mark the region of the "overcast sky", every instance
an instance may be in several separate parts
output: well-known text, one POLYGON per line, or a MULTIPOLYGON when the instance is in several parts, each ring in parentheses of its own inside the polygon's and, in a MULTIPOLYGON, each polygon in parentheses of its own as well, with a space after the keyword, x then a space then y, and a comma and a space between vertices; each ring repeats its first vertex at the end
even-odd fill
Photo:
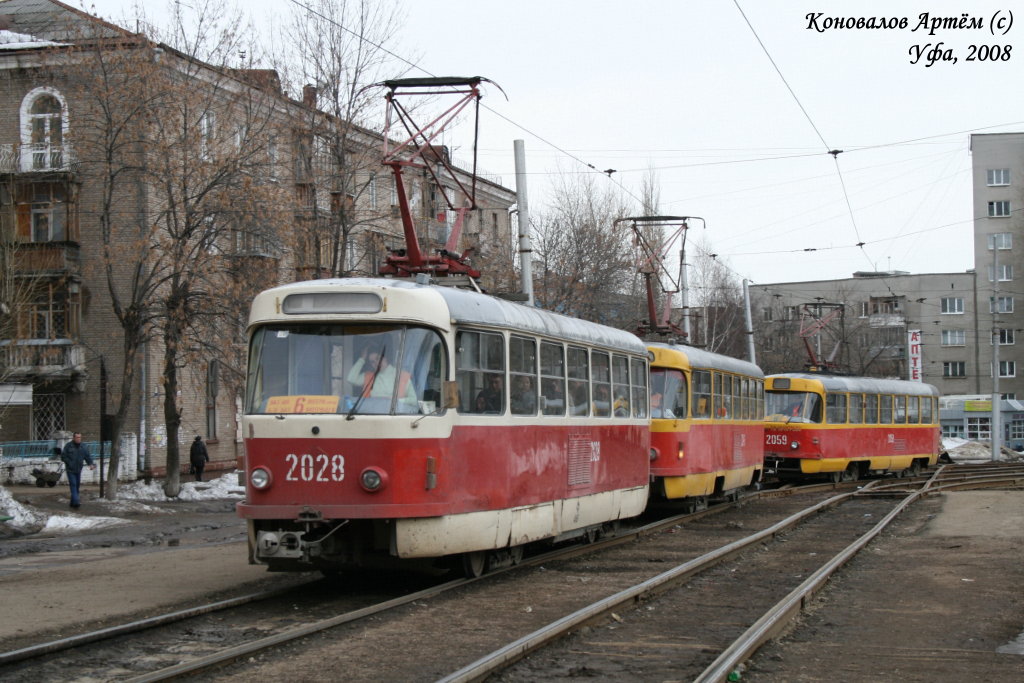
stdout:
MULTIPOLYGON (((1012 22, 1007 33, 989 31, 994 19, 1024 22, 1020 4, 985 0, 936 1, 720 0, 517 0, 423 0, 405 3, 408 18, 396 52, 421 68, 408 75, 482 75, 499 83, 509 98, 492 88, 485 90, 480 165, 514 187, 512 144, 517 137, 525 140, 532 212, 543 211, 555 173, 589 173, 638 197, 641 178, 650 166, 657 170, 663 214, 700 216, 689 236, 723 259, 738 277, 761 283, 849 277, 855 271, 961 272, 973 267, 969 134, 1024 130, 1024 27, 1012 22), (829 17, 907 18, 906 29, 829 28, 829 17), (932 18, 977 18, 982 28, 914 30, 925 11, 932 18), (928 64, 930 54, 957 59, 928 64), (822 12, 815 29, 807 16, 822 12), (609 178, 599 171, 617 169, 609 178)), ((244 5, 261 21, 294 7, 292 0, 251 0, 244 5)), ((131 9, 129 0, 101 0, 91 3, 102 16, 115 19, 131 9)))

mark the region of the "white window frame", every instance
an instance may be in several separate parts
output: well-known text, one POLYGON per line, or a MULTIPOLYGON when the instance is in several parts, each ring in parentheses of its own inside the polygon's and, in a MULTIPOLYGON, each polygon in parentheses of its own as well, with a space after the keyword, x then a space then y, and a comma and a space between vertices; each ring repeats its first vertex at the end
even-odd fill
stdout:
POLYGON ((1000 328, 998 331, 999 346, 1015 345, 1015 330, 1012 328, 1000 328))
POLYGON ((1010 185, 1010 169, 1006 168, 1001 168, 999 169, 987 169, 987 173, 986 182, 987 186, 1006 186, 1010 185))
POLYGON ((998 200, 996 201, 991 201, 987 203, 988 211, 988 217, 997 217, 1002 218, 1009 217, 1011 213, 1010 200, 998 200))
MULTIPOLYGON (((1013 281, 1013 269, 1012 264, 998 264, 999 276, 999 281, 1002 282, 1013 281)), ((989 282, 993 282, 993 265, 988 265, 988 272, 989 282)))
POLYGON ((943 378, 966 378, 966 361, 943 361, 943 378), (959 370, 960 374, 951 374, 953 369, 959 370))
POLYGON ((1014 298, 1011 296, 1000 296, 998 297, 990 297, 990 313, 1014 313, 1014 298))
MULTIPOLYGON (((22 149, 20 157, 21 171, 26 172, 64 168, 68 160, 66 142, 69 138, 69 122, 67 102, 62 94, 55 88, 44 86, 31 90, 23 99, 20 106, 21 143, 22 149), (33 123, 40 115, 31 114, 32 107, 37 99, 44 96, 52 96, 59 102, 61 109, 61 144, 55 145, 45 143, 41 146, 34 144, 32 139, 33 123)), ((44 115, 49 119, 54 115, 44 115)))
POLYGON ((973 440, 989 440, 991 437, 991 417, 967 417, 967 438, 973 440))
POLYGON ((941 332, 941 346, 966 346, 966 331, 962 329, 943 329, 941 332))
POLYGON ((990 251, 996 246, 999 250, 1011 250, 1013 245, 1012 234, 1013 233, 1006 232, 1002 233, 996 233, 988 235, 987 240, 987 247, 990 251))
POLYGON ((945 315, 960 314, 964 314, 964 299, 960 297, 942 297, 940 303, 940 312, 945 315))
POLYGON ((1015 361, 1011 360, 999 360, 999 378, 1011 378, 1016 376, 1015 371, 1015 361))

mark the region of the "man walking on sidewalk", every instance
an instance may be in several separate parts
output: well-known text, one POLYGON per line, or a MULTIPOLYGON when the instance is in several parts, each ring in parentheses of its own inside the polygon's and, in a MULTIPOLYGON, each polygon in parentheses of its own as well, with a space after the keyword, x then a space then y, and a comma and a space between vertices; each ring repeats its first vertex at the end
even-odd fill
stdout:
POLYGON ((95 467, 87 448, 82 442, 82 436, 81 432, 75 432, 71 441, 66 444, 60 456, 64 464, 70 490, 71 499, 70 504, 71 509, 80 507, 80 499, 79 492, 82 470, 84 465, 88 465, 92 471, 95 467))

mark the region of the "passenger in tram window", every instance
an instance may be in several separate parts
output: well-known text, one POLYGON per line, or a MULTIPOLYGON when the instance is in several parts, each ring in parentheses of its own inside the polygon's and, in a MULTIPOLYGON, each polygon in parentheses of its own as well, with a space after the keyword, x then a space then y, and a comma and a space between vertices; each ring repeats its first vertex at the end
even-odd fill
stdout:
POLYGON ((570 382, 571 389, 570 410, 571 415, 580 416, 584 416, 588 414, 587 382, 577 382, 570 382))
POLYGON ((625 417, 629 415, 629 402, 626 396, 620 394, 615 397, 613 405, 613 409, 615 417, 625 417))
POLYGON ((532 377, 525 375, 515 375, 515 383, 511 391, 510 404, 512 414, 527 415, 535 414, 536 410, 537 399, 532 377))
POLYGON ((487 374, 487 385, 478 393, 475 404, 476 412, 497 413, 501 413, 504 411, 503 404, 504 393, 503 386, 503 379, 502 375, 496 374, 487 374))

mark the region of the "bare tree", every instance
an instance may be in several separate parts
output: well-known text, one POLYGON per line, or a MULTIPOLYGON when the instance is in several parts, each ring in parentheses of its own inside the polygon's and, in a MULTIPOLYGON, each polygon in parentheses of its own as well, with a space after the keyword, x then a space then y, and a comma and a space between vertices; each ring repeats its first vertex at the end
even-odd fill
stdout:
POLYGON ((638 302, 629 296, 634 286, 635 267, 628 230, 615 230, 614 221, 629 214, 629 203, 613 189, 598 190, 594 176, 576 176, 562 175, 555 190, 552 201, 537 221, 534 245, 535 260, 540 267, 534 272, 536 300, 542 307, 585 319, 623 327, 636 318, 638 302))
POLYGON ((395 77, 395 62, 387 46, 393 43, 403 18, 396 3, 365 0, 317 0, 296 9, 286 33, 289 40, 283 54, 275 58, 288 86, 295 90, 302 89, 302 98, 307 107, 300 157, 302 180, 308 188, 300 213, 303 217, 295 244, 307 277, 348 275, 351 271, 374 274, 376 253, 383 250, 379 239, 373 239, 374 233, 387 233, 391 222, 390 205, 391 176, 382 172, 379 140, 368 131, 383 110, 381 93, 365 87, 387 77, 395 77), (358 233, 367 233, 361 241, 354 239, 358 233))
POLYGON ((710 249, 706 240, 698 240, 694 252, 693 266, 689 280, 691 309, 699 310, 700 320, 690 322, 700 345, 712 351, 735 357, 745 357, 744 317, 741 285, 732 272, 710 249))

